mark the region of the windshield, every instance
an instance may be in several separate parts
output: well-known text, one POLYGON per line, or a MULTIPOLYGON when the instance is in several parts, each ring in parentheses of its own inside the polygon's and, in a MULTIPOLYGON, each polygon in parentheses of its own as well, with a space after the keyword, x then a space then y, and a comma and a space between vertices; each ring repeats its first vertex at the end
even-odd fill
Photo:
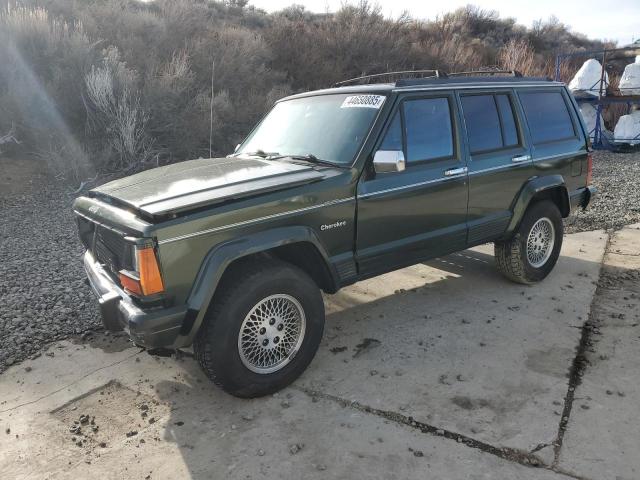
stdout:
POLYGON ((379 95, 357 95, 337 94, 305 97, 277 103, 241 146, 236 154, 254 154, 258 152, 270 155, 313 156, 318 159, 342 165, 350 165, 362 143, 386 97, 379 95))

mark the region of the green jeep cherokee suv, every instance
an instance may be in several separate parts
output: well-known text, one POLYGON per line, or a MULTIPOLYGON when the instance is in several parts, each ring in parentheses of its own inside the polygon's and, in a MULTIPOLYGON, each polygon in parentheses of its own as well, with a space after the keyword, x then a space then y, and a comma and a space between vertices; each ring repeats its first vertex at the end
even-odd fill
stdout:
POLYGON ((591 160, 589 141, 577 106, 563 84, 540 79, 520 77, 466 77, 441 75, 431 78, 406 78, 390 83, 345 86, 290 96, 277 102, 234 153, 225 158, 193 160, 145 171, 101 186, 76 199, 74 205, 81 240, 86 248, 84 264, 90 283, 98 297, 105 328, 127 331, 134 343, 151 349, 176 349, 193 345, 195 356, 211 380, 231 394, 242 397, 262 396, 288 385, 306 369, 320 344, 324 323, 323 291, 331 294, 354 282, 487 242, 494 242, 497 268, 510 280, 530 285, 545 278, 557 262, 563 239, 563 219, 576 207, 586 207, 594 191, 590 186, 591 160))

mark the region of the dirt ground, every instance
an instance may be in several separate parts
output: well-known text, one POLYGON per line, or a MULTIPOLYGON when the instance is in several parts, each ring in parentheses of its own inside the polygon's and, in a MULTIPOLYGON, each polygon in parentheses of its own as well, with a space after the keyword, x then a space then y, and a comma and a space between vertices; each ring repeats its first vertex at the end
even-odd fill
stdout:
POLYGON ((608 236, 604 231, 567 235, 559 265, 545 282, 528 288, 504 281, 495 271, 490 249, 482 247, 362 282, 326 299, 328 318, 323 344, 308 371, 288 389, 264 399, 239 400, 223 393, 208 382, 191 357, 157 358, 135 348, 123 337, 96 334, 86 339, 53 343, 44 355, 8 369, 0 378, 0 470, 7 479, 93 478, 277 478, 608 479, 637 479, 640 475, 637 447, 640 437, 634 413, 640 397, 637 351, 640 332, 638 272, 640 265, 640 226, 632 226, 608 236))

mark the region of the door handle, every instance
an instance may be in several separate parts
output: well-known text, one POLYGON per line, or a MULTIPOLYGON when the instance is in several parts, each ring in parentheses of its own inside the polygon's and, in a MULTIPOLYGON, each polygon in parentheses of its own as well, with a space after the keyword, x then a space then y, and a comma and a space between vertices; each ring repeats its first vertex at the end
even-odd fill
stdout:
POLYGON ((458 167, 460 168, 455 168, 449 169, 444 171, 444 175, 447 177, 455 176, 459 175, 466 174, 468 170, 467 167, 458 167))
POLYGON ((520 156, 516 156, 512 157, 512 162, 517 163, 525 162, 530 160, 532 156, 528 155, 518 155, 520 156))

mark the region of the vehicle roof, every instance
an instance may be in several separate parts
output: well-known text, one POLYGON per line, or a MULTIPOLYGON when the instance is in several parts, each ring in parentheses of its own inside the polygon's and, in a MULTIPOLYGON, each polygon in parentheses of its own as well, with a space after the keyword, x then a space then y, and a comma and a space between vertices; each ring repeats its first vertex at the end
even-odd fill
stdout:
POLYGON ((283 101, 311 96, 330 94, 381 94, 386 95, 392 92, 403 92, 471 88, 514 87, 537 87, 564 86, 564 83, 538 77, 488 77, 461 77, 439 78, 435 77, 427 78, 405 79, 392 83, 380 83, 360 85, 353 85, 323 89, 295 94, 278 100, 283 101))

